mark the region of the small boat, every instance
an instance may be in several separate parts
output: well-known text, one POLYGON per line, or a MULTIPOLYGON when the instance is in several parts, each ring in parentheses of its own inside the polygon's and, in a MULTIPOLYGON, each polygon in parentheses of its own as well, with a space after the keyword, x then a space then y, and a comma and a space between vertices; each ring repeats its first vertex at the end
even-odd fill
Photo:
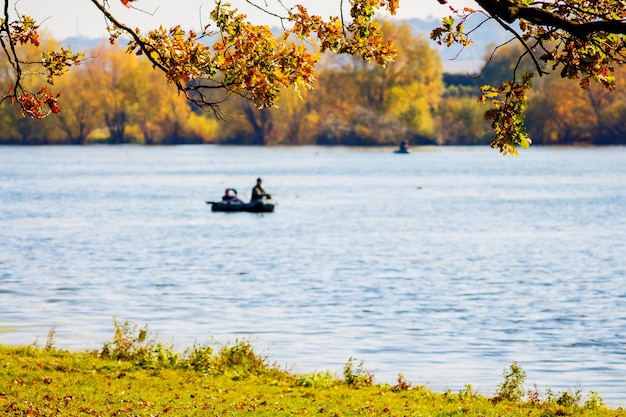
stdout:
POLYGON ((394 151, 394 153, 399 154, 408 154, 410 153, 408 141, 405 140, 401 142, 398 149, 394 151))
POLYGON ((212 205, 211 209, 215 212, 247 212, 262 213, 273 212, 275 207, 277 204, 274 200, 268 199, 264 199, 262 200, 257 200, 246 203, 242 202, 215 202, 207 201, 206 203, 212 205))

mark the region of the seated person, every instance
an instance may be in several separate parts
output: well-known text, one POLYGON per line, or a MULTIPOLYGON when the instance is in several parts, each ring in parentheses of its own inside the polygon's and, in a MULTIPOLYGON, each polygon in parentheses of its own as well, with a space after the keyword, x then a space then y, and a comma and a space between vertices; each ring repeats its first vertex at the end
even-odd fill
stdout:
POLYGON ((251 201, 255 201, 260 200, 264 198, 271 199, 271 195, 264 190, 261 185, 262 181, 262 179, 261 178, 257 178, 256 184, 255 186, 252 190, 251 201))
POLYGON ((242 203, 244 202, 237 197, 237 192, 236 190, 231 188, 227 188, 223 197, 222 196, 222 201, 225 203, 242 203))

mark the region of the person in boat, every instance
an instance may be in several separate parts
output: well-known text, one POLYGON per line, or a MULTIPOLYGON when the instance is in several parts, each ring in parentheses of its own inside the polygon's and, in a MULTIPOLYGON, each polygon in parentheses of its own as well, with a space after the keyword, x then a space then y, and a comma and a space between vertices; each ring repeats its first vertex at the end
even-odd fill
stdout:
POLYGON ((271 199, 271 195, 265 191, 262 187, 262 180, 261 178, 257 178, 256 183, 252 190, 251 201, 256 201, 261 200, 264 198, 271 199))
POLYGON ((407 153, 409 150, 409 145, 408 140, 404 140, 400 143, 398 151, 401 153, 407 153))
POLYGON ((239 204, 244 202, 238 198, 236 190, 231 188, 227 188, 223 197, 222 198, 222 202, 232 204, 239 204))

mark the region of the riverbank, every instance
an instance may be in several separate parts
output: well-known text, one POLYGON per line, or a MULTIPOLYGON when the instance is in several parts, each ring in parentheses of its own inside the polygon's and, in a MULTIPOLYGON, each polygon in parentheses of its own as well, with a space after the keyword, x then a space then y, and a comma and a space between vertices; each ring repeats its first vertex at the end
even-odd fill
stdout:
POLYGON ((29 346, 0 346, 0 414, 7 416, 71 416, 86 415, 109 416, 125 415, 146 416, 217 416, 228 415, 267 416, 271 415, 376 416, 447 416, 458 415, 495 416, 510 415, 547 417, 552 416, 626 416, 626 410, 607 408, 593 391, 584 397, 581 392, 543 393, 532 390, 527 393, 523 391, 524 371, 514 363, 504 374, 503 381, 494 397, 487 397, 474 392, 470 384, 459 392, 435 393, 421 386, 414 386, 400 375, 396 384, 375 384, 373 376, 360 363, 350 360, 346 363, 342 378, 324 371, 297 375, 270 363, 263 357, 255 353, 251 344, 245 341, 229 346, 195 346, 181 355, 152 339, 146 328, 140 329, 128 323, 117 324, 113 341, 105 344, 101 350, 86 352, 70 352, 54 348, 53 331, 45 347, 29 346))

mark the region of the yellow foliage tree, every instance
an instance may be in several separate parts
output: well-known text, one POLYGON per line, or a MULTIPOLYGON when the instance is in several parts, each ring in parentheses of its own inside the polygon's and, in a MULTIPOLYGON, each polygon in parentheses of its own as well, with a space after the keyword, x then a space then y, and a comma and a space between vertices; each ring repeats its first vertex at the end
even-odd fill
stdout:
POLYGON ((449 97, 444 99, 439 109, 438 114, 439 125, 438 128, 439 135, 438 142, 445 145, 465 145, 470 144, 472 145, 488 143, 489 127, 483 116, 483 111, 482 107, 474 97, 449 97))
POLYGON ((54 84, 64 92, 59 101, 64 110, 55 119, 60 129, 64 132, 66 141, 73 145, 85 144, 91 131, 98 126, 100 101, 95 90, 91 88, 89 80, 89 75, 84 66, 76 69, 64 77, 62 77, 54 84))
MULTIPOLYGON (((619 143, 626 133, 626 129, 623 125, 623 118, 626 114, 626 103, 624 99, 626 90, 626 79, 619 76, 613 93, 597 85, 593 85, 586 89, 581 89, 554 75, 543 78, 536 88, 536 92, 530 96, 528 113, 529 131, 538 142, 547 144, 600 143, 619 143)), ((626 70, 620 67, 616 72, 623 76, 626 70)))
POLYGON ((86 86, 90 91, 93 100, 98 103, 97 110, 99 117, 104 123, 109 133, 110 143, 118 144, 131 142, 126 134, 126 130, 133 116, 133 104, 137 94, 136 90, 137 86, 133 80, 139 66, 139 61, 127 57, 119 48, 102 45, 91 53, 96 59, 88 59, 84 61, 86 77, 86 86))
MULTIPOLYGON (((397 41, 398 55, 397 60, 383 67, 365 62, 359 59, 347 59, 343 57, 329 57, 320 71, 320 89, 324 90, 322 101, 332 109, 341 102, 347 106, 348 112, 344 118, 345 127, 343 135, 347 138, 355 136, 358 144, 393 144, 405 139, 426 138, 434 141, 437 129, 435 116, 443 89, 443 69, 439 55, 423 37, 414 35, 409 24, 389 21, 381 21, 382 30, 397 41), (337 86, 341 86, 341 94, 337 94, 337 86)), ((328 125, 327 133, 332 136, 331 130, 341 133, 328 125)), ((350 144, 356 141, 348 139, 350 144)))

